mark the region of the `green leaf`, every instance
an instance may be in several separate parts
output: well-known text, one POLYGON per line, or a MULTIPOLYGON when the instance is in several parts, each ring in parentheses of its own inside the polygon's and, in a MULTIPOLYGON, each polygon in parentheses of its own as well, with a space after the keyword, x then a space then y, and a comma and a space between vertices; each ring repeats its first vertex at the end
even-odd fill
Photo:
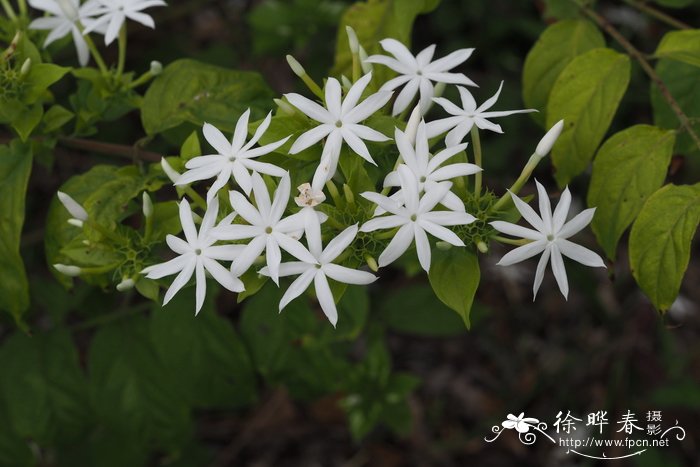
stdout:
POLYGON ((609 259, 614 260, 618 242, 622 234, 634 220, 648 197, 663 185, 675 142, 675 132, 661 129, 647 125, 636 125, 613 135, 601 147, 593 164, 593 170, 588 195, 588 206, 597 208, 591 226, 609 259))
POLYGON ((545 18, 553 18, 561 20, 580 18, 581 14, 579 5, 569 0, 544 0, 546 8, 545 13, 545 18))
POLYGON ((432 337, 439 336, 455 336, 464 334, 464 324, 462 319, 437 299, 432 289, 426 284, 413 284, 409 287, 400 288, 384 295, 378 307, 378 312, 389 328, 395 331, 411 335, 432 337))
POLYGON ((190 135, 181 146, 180 155, 181 158, 186 161, 195 157, 202 155, 202 152, 198 135, 198 131, 193 131, 190 135))
POLYGON ((168 234, 173 235, 178 235, 182 230, 179 215, 179 209, 178 204, 175 200, 155 203, 153 207, 153 231, 150 238, 151 241, 164 241, 168 234))
POLYGON ((0 399, 5 401, 10 426, 4 426, 24 438, 32 438, 43 444, 52 444, 60 440, 73 439, 84 433, 91 418, 90 407, 86 403, 88 396, 85 377, 79 365, 77 352, 68 332, 62 330, 31 337, 18 332, 7 340, 0 351, 0 363, 3 369, 3 376, 0 380, 0 399))
POLYGON ((470 314, 474 297, 480 281, 480 271, 478 259, 474 252, 465 248, 452 248, 446 251, 434 248, 429 275, 429 280, 433 290, 440 301, 459 314, 467 328, 470 328, 470 314))
POLYGON ((25 214, 25 199, 28 181, 32 167, 32 157, 31 146, 15 140, 9 145, 0 145, 0 278, 0 308, 10 312, 17 322, 29 305, 28 283, 22 258, 20 254, 20 243, 25 214))
MULTIPOLYGON (((370 0, 356 2, 346 10, 341 20, 338 30, 335 60, 332 75, 341 75, 352 76, 352 56, 350 52, 346 29, 348 25, 354 28, 360 43, 370 55, 382 52, 379 45, 379 41, 386 38, 393 38, 409 46, 414 22, 418 15, 432 11, 439 4, 439 0, 370 0)), ((380 81, 387 77, 388 73, 386 67, 375 67, 375 75, 380 81)))
MULTIPOLYGON (((320 145, 315 145, 296 154, 289 154, 288 152, 294 142, 300 135, 314 127, 317 122, 305 117, 298 112, 291 116, 282 114, 273 116, 271 119, 270 125, 259 141, 260 146, 273 143, 285 138, 289 137, 288 141, 274 152, 283 154, 286 158, 307 161, 320 161, 321 151, 320 145)), ((255 131, 264 120, 260 120, 251 124, 251 130, 255 131)))
POLYGON ((670 184, 657 191, 647 200, 632 227, 629 244, 630 263, 633 275, 642 289, 651 300, 656 308, 663 311, 668 310, 678 294, 690 257, 691 242, 700 222, 700 184, 678 186, 670 184))
POLYGON ((140 316, 108 326, 101 327, 94 336, 89 353, 88 363, 91 398, 101 424, 111 431, 123 435, 132 434, 131 442, 137 445, 150 447, 153 441, 172 448, 178 446, 190 433, 190 416, 185 394, 179 376, 166 368, 151 342, 149 322, 146 318, 140 316))
MULTIPOLYGON (((656 71, 684 113, 695 122, 692 126, 696 134, 700 134, 700 68, 673 60, 663 59, 656 64, 656 71)), ((651 101, 654 114, 654 124, 662 128, 680 129, 680 121, 655 84, 651 82, 651 101)), ((687 154, 700 152, 700 150, 686 131, 679 133, 676 143, 676 153, 687 154)))
POLYGON ((656 58, 667 58, 683 62, 695 66, 700 67, 700 30, 685 30, 681 31, 672 31, 664 35, 654 54, 656 58))
POLYGON ((603 36, 595 25, 588 21, 582 20, 565 20, 553 24, 544 31, 528 54, 523 69, 523 99, 527 107, 536 109, 541 112, 529 114, 541 125, 545 124, 547 102, 552 88, 556 80, 562 71, 573 59, 589 50, 606 46, 603 36))
POLYGON ((621 99, 627 88, 630 77, 630 60, 626 55, 604 48, 589 51, 570 62, 561 73, 553 86, 547 107, 547 127, 551 127, 561 119, 565 119, 565 128, 553 148, 552 160, 556 170, 555 178, 560 186, 564 186, 574 177, 585 170, 608 129, 621 99))
POLYGON ((237 119, 247 108, 251 109, 253 119, 263 116, 271 104, 272 92, 258 73, 246 71, 231 70, 187 59, 180 59, 167 66, 151 85, 145 95, 142 110, 142 123, 149 136, 161 132, 187 122, 200 126, 207 121, 222 130, 233 131, 237 119))
POLYGON ((31 69, 25 80, 25 89, 22 101, 27 104, 33 104, 39 100, 50 86, 62 78, 65 74, 69 72, 71 68, 62 67, 48 63, 36 63, 31 66, 31 69))
POLYGON ((37 103, 24 108, 22 112, 13 120, 12 125, 17 132, 23 142, 26 141, 32 132, 41 121, 43 114, 43 109, 42 105, 37 103))
POLYGON ((193 305, 194 295, 192 288, 178 295, 167 307, 155 307, 151 319, 151 334, 155 348, 165 368, 177 375, 179 388, 185 393, 188 404, 197 408, 234 408, 251 404, 256 398, 256 378, 246 349, 238 335, 229 322, 218 316, 212 299, 207 300, 199 314, 195 316, 193 305))
POLYGON ((74 114, 65 108, 59 105, 54 105, 43 115, 44 132, 52 132, 57 130, 74 118, 74 114))

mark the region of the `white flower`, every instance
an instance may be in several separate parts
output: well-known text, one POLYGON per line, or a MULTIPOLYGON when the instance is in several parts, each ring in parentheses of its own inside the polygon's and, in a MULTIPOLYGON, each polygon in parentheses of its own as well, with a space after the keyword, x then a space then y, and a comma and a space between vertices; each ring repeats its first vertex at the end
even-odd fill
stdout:
POLYGON ((170 165, 166 158, 162 157, 160 163, 161 161, 161 166, 166 176, 170 179, 172 183, 176 185, 181 175, 170 165))
POLYGON ((86 5, 94 6, 96 10, 94 15, 98 17, 90 21, 86 24, 85 33, 88 33, 99 28, 105 28, 105 44, 108 45, 116 39, 122 26, 127 18, 151 28, 155 28, 155 24, 152 17, 142 12, 145 9, 158 6, 167 6, 166 2, 162 0, 89 0, 86 5))
MULTIPOLYGON (((191 278, 195 273, 196 285, 196 315, 201 309, 206 293, 206 282, 205 271, 209 272, 216 281, 229 290, 235 292, 240 292, 244 290, 243 283, 217 261, 233 261, 241 252, 244 246, 238 245, 214 245, 216 239, 210 234, 215 225, 219 207, 218 199, 214 198, 208 206, 198 233, 194 223, 192 210, 187 200, 183 199, 179 205, 179 211, 180 219, 185 236, 185 241, 171 234, 166 237, 167 245, 179 256, 167 262, 147 267, 142 272, 147 278, 156 279, 179 273, 172 283, 165 295, 163 305, 167 304, 173 297, 191 278)), ((233 214, 221 221, 221 224, 227 224, 232 220, 233 214)))
POLYGON ((512 414, 507 414, 507 420, 502 422, 502 426, 507 429, 515 429, 520 433, 527 433, 531 426, 536 426, 539 420, 534 418, 524 417, 524 413, 520 413, 518 417, 517 417, 512 414))
POLYGON ((426 48, 414 57, 404 44, 394 39, 385 39, 379 42, 384 50, 392 54, 395 58, 382 55, 372 55, 365 60, 370 63, 384 64, 401 75, 390 80, 383 85, 381 90, 393 90, 405 84, 393 105, 393 115, 397 115, 407 108, 417 93, 420 92, 420 108, 424 114, 430 106, 431 100, 435 94, 433 83, 460 84, 470 86, 477 85, 463 74, 448 72, 465 61, 472 55, 474 48, 460 49, 440 59, 431 62, 435 49, 434 44, 426 48))
POLYGON ((453 116, 428 123, 428 136, 431 138, 449 131, 445 140, 448 147, 461 143, 475 124, 480 129, 503 133, 500 125, 492 123, 487 119, 521 113, 537 112, 535 109, 525 109, 505 111, 488 111, 497 101, 503 86, 503 80, 495 94, 478 107, 472 95, 465 87, 457 86, 462 102, 462 109, 445 98, 434 98, 433 100, 453 116))
POLYGON ((304 183, 297 188, 299 192, 299 196, 294 198, 296 204, 300 207, 314 207, 324 202, 326 198, 325 194, 322 191, 313 189, 310 183, 304 183))
POLYGON ((301 243, 289 234, 303 230, 304 224, 304 217, 301 213, 283 218, 290 196, 290 181, 289 174, 284 174, 271 202, 268 190, 262 178, 256 171, 252 176, 253 191, 257 207, 253 206, 240 192, 230 191, 230 201, 233 208, 249 225, 237 224, 218 227, 211 234, 220 240, 234 240, 253 239, 243 249, 238 257, 232 262, 231 270, 234 275, 239 276, 249 269, 255 260, 265 251, 267 264, 273 280, 278 283, 279 267, 281 260, 281 248, 293 255, 304 260, 314 260, 301 243))
MULTIPOLYGON (((279 270, 279 276, 300 275, 292 283, 283 296, 279 304, 280 311, 289 303, 303 293, 313 281, 318 300, 324 313, 334 327, 336 325, 338 317, 334 299, 328 282, 328 278, 342 283, 358 285, 368 285, 378 278, 369 272, 355 270, 332 262, 351 244, 357 233, 357 225, 350 226, 329 242, 325 249, 322 246, 320 225, 313 217, 309 217, 306 226, 306 238, 309 249, 305 252, 311 255, 310 261, 298 256, 301 261, 282 263, 279 270)), ((264 275, 270 275, 269 267, 265 267, 259 272, 264 275)))
POLYGON ((313 177, 312 185, 315 190, 320 190, 323 186, 335 173, 343 141, 355 152, 369 162, 376 165, 363 141, 385 141, 390 140, 385 135, 367 126, 360 124, 387 103, 391 96, 392 92, 377 92, 358 104, 361 97, 371 78, 371 74, 366 74, 352 86, 342 101, 340 82, 334 78, 328 78, 325 87, 325 108, 313 101, 298 94, 285 94, 287 100, 305 114, 321 124, 299 136, 290 149, 290 154, 295 154, 315 144, 326 137, 320 164, 313 177))
POLYGON ((371 219, 361 226, 360 230, 364 232, 401 227, 379 258, 379 267, 390 264, 401 256, 415 240, 416 248, 420 263, 425 271, 429 271, 431 260, 431 248, 426 232, 455 246, 465 246, 461 239, 452 231, 444 227, 469 224, 476 220, 473 216, 465 212, 445 211, 433 211, 451 188, 452 182, 441 182, 434 185, 420 198, 418 184, 413 173, 408 167, 400 165, 398 171, 401 182, 402 197, 404 202, 402 206, 394 200, 378 193, 368 192, 362 193, 363 197, 377 204, 391 215, 371 219))
POLYGON ((221 131, 206 122, 203 127, 203 133, 207 141, 219 153, 196 157, 188 161, 185 166, 188 170, 179 177, 174 185, 186 185, 196 181, 217 177, 207 194, 207 202, 210 202, 220 189, 224 187, 232 177, 245 193, 249 195, 252 188, 251 176, 249 170, 274 176, 281 177, 287 174, 285 170, 272 164, 257 161, 253 159, 272 152, 284 144, 289 137, 257 148, 253 148, 269 127, 272 114, 268 114, 251 139, 246 144, 250 109, 246 109, 237 122, 233 136, 230 143, 221 131))
POLYGON ((566 256, 589 267, 606 267, 601 257, 589 249, 573 243, 567 239, 580 231, 589 224, 593 217, 596 208, 586 209, 566 223, 566 219, 571 203, 571 194, 566 187, 556 208, 552 214, 550 202, 544 187, 536 181, 539 199, 540 216, 527 204, 517 196, 511 193, 512 198, 519 212, 535 230, 502 221, 491 222, 492 226, 500 232, 532 241, 507 253, 497 264, 504 266, 515 264, 543 252, 537 267, 533 289, 535 298, 542 281, 545 268, 550 258, 553 272, 560 290, 564 297, 568 296, 568 283, 562 255, 566 256))
POLYGON ((43 48, 71 33, 81 66, 86 66, 89 60, 89 49, 81 30, 81 22, 88 20, 95 11, 93 4, 80 5, 80 0, 29 0, 29 4, 34 8, 48 13, 52 16, 37 18, 30 23, 29 28, 33 29, 50 31, 44 42, 43 48))
MULTIPOLYGON (((415 147, 411 144, 410 137, 396 128, 395 133, 395 139, 401 158, 417 180, 419 193, 430 190, 438 183, 458 177, 472 175, 483 170, 476 165, 469 163, 456 163, 443 166, 448 160, 466 149, 467 143, 446 148, 431 157, 425 122, 421 122, 418 126, 415 147)), ((439 203, 451 210, 465 212, 464 204, 456 194, 449 191, 439 203)), ((392 171, 385 177, 384 187, 397 187, 401 185, 401 180, 398 171, 392 171)), ((403 190, 399 190, 391 196, 392 200, 401 201, 403 190)), ((375 215, 383 213, 382 207, 378 207, 379 211, 375 211, 375 215)))

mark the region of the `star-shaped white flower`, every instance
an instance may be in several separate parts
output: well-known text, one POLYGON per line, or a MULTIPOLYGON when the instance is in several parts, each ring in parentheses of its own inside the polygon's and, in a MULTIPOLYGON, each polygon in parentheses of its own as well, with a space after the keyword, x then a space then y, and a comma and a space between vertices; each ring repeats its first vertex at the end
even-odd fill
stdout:
MULTIPOLYGON (((86 66, 89 60, 89 49, 86 41, 81 31, 81 23, 87 21, 95 12, 94 4, 87 3, 80 7, 80 0, 29 0, 29 5, 36 9, 41 10, 52 15, 35 19, 30 23, 29 29, 46 30, 50 31, 44 42, 43 47, 45 48, 55 41, 71 33, 81 66, 86 66)), ((98 28, 98 32, 104 33, 103 29, 98 28)))
POLYGON ((431 248, 426 232, 455 246, 465 246, 462 240, 453 232, 445 227, 470 224, 475 221, 474 217, 466 212, 444 211, 432 211, 444 199, 452 184, 451 182, 440 182, 431 187, 423 196, 419 196, 418 184, 412 171, 406 165, 401 165, 398 169, 401 185, 403 205, 381 194, 365 191, 362 196, 378 205, 392 215, 371 219, 362 225, 360 231, 370 232, 380 229, 392 229, 400 226, 399 230, 377 260, 380 267, 386 266, 400 257, 410 246, 415 241, 418 257, 421 265, 426 272, 430 270, 431 256, 431 248))
POLYGON ((285 170, 273 164, 253 160, 256 158, 274 151, 285 143, 289 137, 257 148, 253 148, 269 127, 271 120, 271 113, 267 116, 257 129, 251 139, 246 143, 250 110, 248 108, 238 120, 230 143, 222 132, 210 124, 205 123, 203 127, 203 133, 207 141, 219 153, 196 157, 188 161, 184 166, 189 170, 178 177, 176 185, 186 185, 196 181, 217 177, 207 193, 207 203, 233 178, 246 195, 250 194, 253 185, 249 170, 277 177, 281 177, 287 174, 285 170))
MULTIPOLYGON (((165 295, 163 305, 167 304, 173 297, 191 278, 195 273, 196 285, 196 315, 201 309, 206 293, 206 280, 205 271, 209 273, 217 282, 229 290, 235 292, 240 292, 244 290, 243 282, 217 261, 232 261, 244 250, 242 245, 215 245, 216 239, 210 234, 215 225, 219 209, 218 199, 215 198, 208 206, 198 233, 194 223, 192 210, 187 200, 183 199, 179 205, 179 212, 181 224, 185 235, 185 240, 169 234, 165 239, 169 247, 179 256, 167 262, 147 267, 142 272, 147 278, 156 279, 179 273, 172 283, 165 295)), ((232 220, 234 215, 230 215, 220 223, 227 224, 232 220)))
MULTIPOLYGON (((438 183, 458 177, 476 174, 482 170, 478 165, 467 163, 456 163, 442 166, 448 160, 466 149, 467 143, 449 147, 432 156, 430 151, 425 122, 421 122, 417 128, 415 148, 408 136, 397 128, 395 132, 395 140, 404 164, 410 169, 417 181, 419 194, 432 188, 438 183)), ((451 210, 465 212, 464 204, 457 195, 449 190, 439 203, 451 210)), ((396 170, 389 173, 384 180, 384 187, 397 187, 401 185, 399 174, 396 170)), ((390 197, 397 201, 401 200, 403 192, 399 190, 390 197)), ((378 207, 375 216, 383 213, 382 207, 378 207)))
MULTIPOLYGON (((287 262, 280 265, 279 276, 286 276, 299 275, 299 277, 293 281, 283 296, 279 304, 280 312, 289 303, 303 293, 313 281, 315 287, 316 295, 322 310, 333 326, 337 324, 338 316, 334 299, 327 278, 343 283, 357 285, 366 285, 375 281, 377 277, 368 272, 352 269, 332 262, 353 242, 358 230, 357 225, 350 226, 331 240, 324 250, 321 238, 320 225, 313 217, 309 217, 306 226, 306 237, 308 248, 303 257, 295 256, 302 261, 287 262), (307 253, 311 255, 311 261, 306 261, 307 253)), ((265 267, 259 272, 264 275, 270 275, 269 267, 265 267)))
POLYGON ((102 27, 105 31, 105 45, 108 45, 116 39, 122 26, 127 18, 151 28, 155 28, 155 22, 151 16, 142 12, 146 9, 159 6, 167 6, 166 2, 162 0, 89 0, 86 4, 96 8, 95 14, 96 18, 86 23, 85 34, 102 27))
POLYGON ((512 414, 507 414, 507 420, 502 422, 502 426, 507 429, 515 429, 520 433, 528 433, 531 426, 536 426, 539 422, 539 420, 535 418, 524 417, 524 412, 517 417, 512 414))
POLYGON ((309 117, 321 124, 299 136, 290 149, 290 154, 295 154, 326 138, 320 163, 313 177, 312 185, 314 190, 321 190, 326 181, 335 174, 342 145, 344 141, 353 151, 372 164, 376 165, 363 141, 386 141, 390 139, 378 131, 359 123, 368 118, 387 103, 391 96, 391 92, 377 92, 358 103, 365 89, 371 80, 371 72, 355 82, 342 100, 341 84, 334 78, 328 78, 325 87, 325 108, 310 99, 295 93, 284 94, 288 101, 309 117))
POLYGON ((264 181, 257 172, 253 172, 252 179, 253 191, 257 207, 253 206, 244 195, 236 191, 230 191, 230 201, 233 208, 249 225, 237 224, 218 227, 212 232, 213 236, 221 240, 235 240, 252 239, 243 249, 231 265, 231 272, 238 277, 248 270, 257 258, 265 251, 267 264, 269 268, 271 278, 278 284, 281 248, 294 256, 306 261, 313 261, 313 258, 299 241, 293 238, 291 234, 303 230, 305 216, 300 213, 283 218, 290 196, 290 179, 287 173, 282 177, 272 200, 264 181))
POLYGON ((427 131, 430 138, 440 135, 449 131, 445 139, 447 147, 461 143, 475 124, 480 129, 503 133, 501 126, 488 120, 490 118, 501 117, 514 114, 536 112, 536 109, 524 109, 504 111, 488 111, 497 101, 503 86, 503 80, 496 93, 481 105, 477 107, 475 100, 470 91, 463 87, 458 86, 462 104, 462 109, 445 98, 434 98, 433 100, 452 116, 428 123, 427 131))
POLYGON ((545 268, 550 258, 553 272, 561 292, 567 299, 569 290, 566 272, 562 256, 563 255, 589 267, 605 267, 603 260, 598 254, 586 248, 571 242, 567 239, 580 231, 591 222, 596 208, 585 209, 567 223, 566 220, 571 202, 571 195, 567 187, 562 194, 559 202, 552 215, 550 200, 543 186, 536 181, 538 191, 540 215, 538 216, 534 210, 517 196, 510 193, 517 209, 534 230, 504 221, 495 221, 490 224, 500 232, 532 241, 505 254, 497 264, 505 266, 517 263, 542 253, 537 267, 533 289, 534 299, 542 282, 545 268))
POLYGON ((393 105, 393 115, 397 115, 407 108, 417 94, 420 93, 420 109, 424 114, 429 107, 434 94, 434 83, 459 84, 470 86, 478 86, 463 74, 448 71, 461 64, 469 58, 474 50, 473 48, 460 49, 442 58, 432 61, 435 50, 434 44, 426 48, 414 57, 404 44, 394 39, 389 38, 380 41, 381 47, 395 58, 383 55, 373 55, 367 58, 367 62, 372 63, 383 64, 401 75, 388 81, 379 90, 392 91, 400 86, 405 85, 393 105))

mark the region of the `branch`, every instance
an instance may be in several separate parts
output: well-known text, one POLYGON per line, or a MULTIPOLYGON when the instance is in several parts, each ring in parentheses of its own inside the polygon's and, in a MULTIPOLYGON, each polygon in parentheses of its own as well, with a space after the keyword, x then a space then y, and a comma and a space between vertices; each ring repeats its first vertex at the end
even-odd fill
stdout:
POLYGON ((645 3, 635 0, 623 0, 628 4, 644 13, 645 13, 670 26, 679 29, 692 29, 692 27, 685 23, 670 16, 665 13, 650 6, 645 3))
POLYGON ((675 114, 684 130, 691 136, 698 148, 700 148, 700 138, 694 131, 687 115, 683 112, 678 103, 671 94, 666 85, 646 59, 642 53, 637 49, 606 19, 588 7, 582 7, 582 11, 592 19, 622 46, 630 56, 634 58, 657 87, 675 114))
POLYGON ((60 138, 59 143, 64 146, 70 148, 96 152, 102 154, 115 156, 132 159, 138 159, 150 162, 159 162, 163 156, 157 153, 143 150, 137 145, 132 146, 101 142, 78 138, 60 138))

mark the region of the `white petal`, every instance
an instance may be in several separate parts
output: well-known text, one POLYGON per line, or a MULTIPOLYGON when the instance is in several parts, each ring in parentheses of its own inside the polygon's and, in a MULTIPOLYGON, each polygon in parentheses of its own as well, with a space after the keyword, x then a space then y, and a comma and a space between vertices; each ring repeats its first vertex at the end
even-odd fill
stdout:
POLYGON ((329 134, 335 127, 329 124, 322 124, 314 128, 305 132, 296 139, 289 151, 290 154, 295 154, 314 145, 329 134))
POLYGON ((549 234, 553 234, 552 225, 552 214, 550 201, 547 193, 543 185, 541 185, 536 179, 535 181, 538 193, 538 197, 540 214, 545 230, 545 233, 549 234))
POLYGON ((589 249, 564 239, 557 239, 556 242, 562 254, 584 265, 591 267, 606 267, 602 258, 597 254, 589 249))
MULTIPOLYGON (((408 212, 416 215, 422 206, 422 200, 419 199, 418 188, 418 182, 415 177, 415 175, 406 165, 400 165, 397 170, 401 181, 401 190, 403 194, 403 200, 408 212)), ((394 209, 394 211, 387 209, 388 211, 396 213, 394 209)), ((440 197, 444 196, 444 192, 440 197)))
POLYGON ((462 117, 462 121, 458 124, 451 130, 446 134, 445 142, 447 146, 454 146, 459 145, 470 132, 473 126, 474 122, 473 118, 469 117, 462 117))
MULTIPOLYGON (((271 201, 267 186, 260 175, 256 172, 253 172, 252 177, 253 192, 257 209, 264 224, 270 222, 271 201)), ((263 225, 264 227, 268 227, 268 225, 263 225)))
POLYGON ((236 276, 240 276, 246 272, 261 254, 266 246, 266 235, 261 235, 256 237, 242 250, 238 256, 233 262, 231 266, 231 272, 236 276))
POLYGON ((419 69, 429 64, 432 59, 433 58, 436 46, 435 44, 431 44, 431 45, 422 50, 421 52, 416 55, 416 59, 419 69))
POLYGON ((568 292, 569 290, 567 276, 562 257, 556 242, 551 244, 551 263, 553 272, 558 285, 561 292, 565 298, 568 298, 568 292))
MULTIPOLYGON (((395 200, 385 196, 378 193, 370 192, 362 192, 361 196, 370 201, 376 204, 386 211, 393 213, 391 214, 401 215, 406 214, 406 210, 395 200)), ((366 229, 361 231, 367 231, 366 229)))
POLYGON ((250 195, 251 190, 253 185, 251 176, 246 167, 239 160, 235 160, 231 166, 232 173, 235 180, 238 185, 241 189, 246 195, 250 195))
POLYGON ((397 40, 390 38, 388 38, 380 41, 380 44, 384 50, 395 56, 398 61, 414 70, 417 68, 417 61, 405 45, 397 40))
POLYGON ((454 51, 446 56, 434 61, 424 68, 426 72, 446 72, 466 61, 472 54, 474 50, 473 48, 467 48, 454 51))
POLYGON ((390 215, 388 216, 380 217, 369 220, 363 224, 360 230, 363 232, 371 232, 377 230, 389 229, 394 228, 407 223, 407 219, 396 215, 390 215))
POLYGON ((397 97, 394 103, 392 111, 392 115, 395 116, 402 112, 410 105, 419 89, 421 79, 422 78, 418 77, 413 78, 406 84, 397 97))
POLYGON ((274 232, 273 235, 280 247, 299 260, 305 263, 316 264, 317 260, 298 240, 294 239, 287 235, 279 232, 274 232))
POLYGON ((326 275, 332 279, 342 283, 356 285, 367 285, 379 279, 376 276, 368 272, 357 270, 331 263, 323 265, 322 270, 326 275))
POLYGON ((420 93, 420 98, 419 103, 422 114, 425 114, 430 108, 432 104, 432 100, 434 96, 434 88, 430 80, 424 77, 420 81, 419 85, 420 93))
POLYGON ((303 113, 313 119, 322 123, 333 123, 333 116, 328 112, 329 111, 317 103, 305 97, 295 93, 291 93, 283 95, 289 102, 303 113))
POLYGON ((321 264, 329 263, 336 259, 345 249, 349 247, 357 235, 358 229, 357 223, 347 228, 342 232, 331 240, 323 251, 319 258, 321 264))
POLYGON ((213 200, 217 199, 217 195, 220 190, 227 185, 231 177, 230 166, 227 166, 220 172, 215 181, 210 188, 207 193, 207 203, 213 202, 213 200))
POLYGON ((230 203, 234 210, 236 212, 251 225, 262 226, 263 221, 257 209, 246 199, 244 195, 236 191, 230 191, 229 194, 230 203))
POLYGON ((455 116, 460 116, 464 114, 464 110, 459 107, 447 99, 442 97, 437 97, 432 100, 439 105, 448 113, 455 116))
POLYGON ((343 127, 342 132, 343 138, 350 148, 364 159, 374 165, 376 165, 363 141, 352 132, 347 130, 343 127))
POLYGON ((502 221, 494 221, 489 224, 500 232, 511 236, 533 240, 539 240, 544 238, 543 234, 537 231, 511 223, 502 221))
POLYGON ((393 262, 397 259, 408 249, 412 242, 414 237, 414 233, 412 224, 407 224, 402 226, 386 248, 381 254, 378 260, 379 266, 383 267, 393 262))
POLYGON ((427 190, 422 197, 418 206, 417 213, 424 214, 432 211, 445 196, 452 186, 452 182, 441 182, 429 187, 425 186, 427 190))
POLYGON ((439 239, 451 244, 455 246, 465 246, 462 240, 452 231, 442 226, 432 222, 422 219, 418 223, 423 229, 439 239))
POLYGON ((322 309, 322 310, 333 326, 335 327, 337 323, 338 317, 334 299, 325 275, 322 271, 318 271, 315 276, 314 282, 317 298, 322 309))
POLYGON ((230 145, 232 153, 236 153, 244 146, 248 133, 248 127, 250 112, 249 107, 238 119, 230 145))
POLYGON ((219 158, 220 162, 213 163, 189 170, 178 177, 175 183, 176 186, 182 186, 190 184, 194 182, 209 179, 220 174, 228 165, 226 161, 219 158))
POLYGON ((57 195, 59 200, 72 217, 78 219, 85 222, 88 218, 88 214, 86 210, 70 196, 58 190, 57 195))
POLYGON ((266 241, 266 262, 271 279, 279 286, 279 268, 281 261, 281 252, 276 240, 272 235, 268 235, 266 241))
MULTIPOLYGON (((368 63, 378 64, 382 64, 399 73, 405 75, 413 71, 411 68, 403 64, 394 58, 382 55, 373 55, 368 57, 364 61, 368 63)), ((400 76, 391 80, 384 85, 383 88, 393 89, 404 83, 398 79, 406 76, 400 76), (388 84, 392 87, 387 87, 388 84)))
POLYGON ((477 86, 476 83, 463 74, 461 73, 435 72, 425 72, 424 76, 434 82, 449 84, 463 85, 470 86, 477 86))
MULTIPOLYGON (((263 121, 257 128, 252 138, 244 145, 242 149, 246 151, 255 145, 270 126, 272 116, 272 112, 268 112, 268 113, 263 121)), ((286 141, 287 137, 285 139, 280 141, 286 141)))
POLYGON ((181 223, 182 228, 188 243, 191 245, 197 244, 198 234, 194 224, 191 208, 189 202, 184 198, 179 205, 179 215, 181 223))
POLYGON ((393 92, 385 91, 380 91, 370 96, 342 117, 344 123, 358 123, 367 119, 368 118, 384 106, 391 98, 393 92))
POLYGON ((534 283, 533 284, 533 301, 535 300, 538 291, 541 285, 543 279, 546 266, 550 258, 550 247, 545 248, 537 266, 534 283))
POLYGON ((431 260, 431 249, 429 241, 427 236, 424 230, 418 225, 414 224, 413 226, 417 255, 422 268, 427 272, 429 272, 431 260))
POLYGON ((577 233, 587 226, 591 221, 594 215, 596 208, 591 208, 583 211, 565 224, 559 232, 555 232, 555 237, 566 239, 577 233))
POLYGON ((350 89, 346 95, 342 103, 341 110, 341 115, 345 115, 352 109, 356 106, 364 91, 367 86, 372 78, 372 73, 367 73, 354 84, 350 89))
MULTIPOLYGON (((280 264, 279 277, 284 277, 292 275, 299 275, 309 270, 315 270, 317 266, 304 262, 288 262, 280 264)), ((269 276, 269 271, 267 271, 267 266, 259 272, 264 275, 269 276)))
POLYGON ((184 255, 184 254, 192 252, 192 247, 188 243, 181 239, 173 235, 168 234, 166 237, 166 242, 170 249, 179 255, 184 255))
POLYGON ((538 240, 516 248, 503 256, 497 264, 503 266, 511 265, 528 259, 544 251, 547 245, 547 240, 538 240))
POLYGON ((183 256, 179 256, 164 263, 162 263, 145 268, 142 272, 142 274, 146 274, 146 277, 150 279, 159 279, 163 277, 175 274, 183 270, 193 259, 191 255, 183 256))
POLYGON ((237 162, 247 168, 260 174, 266 174, 272 176, 279 177, 283 177, 287 172, 286 170, 273 164, 254 160, 246 159, 239 159, 237 162))
POLYGON ((176 278, 174 280, 166 292, 164 299, 163 305, 165 305, 173 298, 175 294, 185 286, 192 276, 195 268, 196 260, 190 260, 185 263, 183 268, 176 278))
POLYGON ((196 263, 195 273, 196 277, 196 309, 195 314, 198 314, 202 307, 206 296, 206 278, 204 268, 202 261, 198 259, 196 263))
POLYGON ((380 132, 373 129, 367 126, 359 124, 344 124, 344 128, 347 128, 360 138, 366 140, 378 142, 388 141, 390 138, 380 132))
POLYGON ((240 245, 217 245, 208 247, 203 251, 202 255, 215 260, 226 261, 232 261, 236 259, 245 248, 245 245, 240 245))
POLYGON ((228 241, 242 240, 255 237, 264 233, 264 228, 257 225, 252 225, 233 224, 235 225, 223 226, 219 226, 213 229, 210 233, 213 239, 228 241))
POLYGON ((279 304, 279 309, 280 311, 286 307, 290 302, 301 295, 309 286, 314 279, 318 270, 314 267, 312 267, 303 272, 298 278, 293 281, 283 296, 279 304))
POLYGON ((451 179, 456 177, 472 175, 481 172, 482 170, 479 166, 469 163, 456 163, 438 169, 432 173, 430 178, 435 181, 442 181, 451 179))
POLYGON ((511 193, 511 197, 517 209, 526 221, 532 225, 535 229, 541 232, 546 236, 546 231, 543 224, 542 220, 528 204, 523 201, 515 194, 511 193))
POLYGON ((553 223, 553 232, 556 233, 560 231, 565 223, 571 203, 571 194, 567 186, 563 192, 557 205, 554 211, 552 223, 553 223))
POLYGON ((325 90, 325 103, 329 113, 333 118, 340 119, 341 115, 341 86, 338 80, 331 77, 326 81, 325 90))

